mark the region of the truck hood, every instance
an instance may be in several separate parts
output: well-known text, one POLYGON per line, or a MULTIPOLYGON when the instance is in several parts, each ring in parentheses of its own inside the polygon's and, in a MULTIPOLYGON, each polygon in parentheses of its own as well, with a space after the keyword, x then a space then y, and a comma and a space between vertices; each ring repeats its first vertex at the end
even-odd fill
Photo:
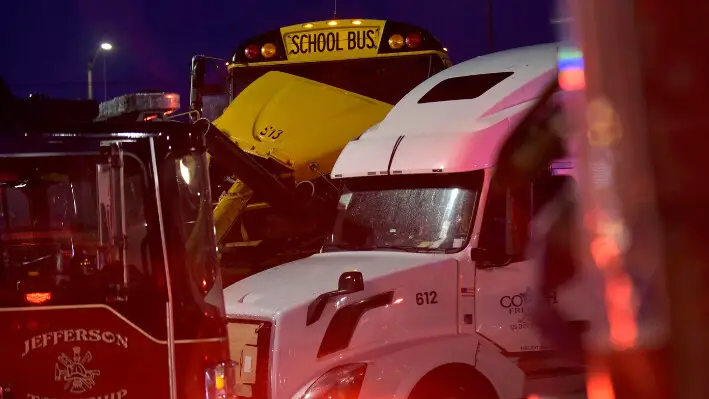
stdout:
POLYGON ((337 289, 338 281, 341 274, 348 271, 360 271, 363 275, 365 286, 378 278, 432 263, 438 256, 442 259, 445 255, 380 251, 378 252, 343 252, 323 253, 278 266, 241 280, 226 288, 224 293, 227 316, 235 317, 244 316, 273 319, 280 313, 299 307, 306 306, 320 294, 337 289))

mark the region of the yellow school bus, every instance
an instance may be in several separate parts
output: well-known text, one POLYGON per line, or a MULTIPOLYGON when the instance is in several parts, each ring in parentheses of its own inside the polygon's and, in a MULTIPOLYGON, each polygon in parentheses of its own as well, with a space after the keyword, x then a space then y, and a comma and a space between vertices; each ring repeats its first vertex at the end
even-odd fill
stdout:
MULTIPOLYGON (((384 20, 342 19, 304 23, 288 26, 251 37, 238 45, 228 64, 228 84, 209 88, 202 77, 205 70, 203 58, 193 58, 191 108, 213 122, 216 127, 259 164, 254 170, 264 168, 282 185, 295 192, 303 188, 307 195, 334 199, 332 210, 325 206, 320 213, 301 218, 286 217, 265 200, 263 191, 253 190, 244 182, 246 171, 232 176, 217 165, 210 165, 216 204, 214 216, 218 240, 223 247, 222 259, 227 283, 265 268, 307 255, 317 250, 331 227, 338 196, 337 188, 327 177, 339 153, 346 144, 383 119, 391 107, 421 82, 451 65, 446 49, 429 31, 414 25, 384 20)), ((261 176, 262 186, 271 178, 261 176)))
POLYGON ((230 86, 230 99, 234 98, 251 83, 269 71, 279 71, 320 82, 390 104, 394 104, 413 88, 427 78, 451 65, 446 48, 427 30, 419 26, 393 21, 361 19, 345 19, 303 23, 284 27, 249 38, 238 46, 229 64, 230 86))

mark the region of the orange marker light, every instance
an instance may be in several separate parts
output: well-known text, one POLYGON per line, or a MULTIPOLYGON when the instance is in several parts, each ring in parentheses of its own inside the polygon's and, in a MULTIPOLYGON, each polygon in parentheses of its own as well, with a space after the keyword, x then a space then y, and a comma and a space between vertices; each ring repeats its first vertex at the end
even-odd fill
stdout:
POLYGON ((277 50, 274 44, 270 43, 265 43, 261 49, 261 54, 266 58, 270 58, 274 56, 276 54, 277 50))
POLYGON ((389 46, 393 49, 399 49, 403 47, 404 43, 404 38, 399 34, 394 34, 389 38, 388 42, 389 46))
POLYGON ((28 303, 35 304, 41 304, 51 300, 52 295, 48 292, 32 292, 34 293, 29 293, 25 294, 25 299, 28 303))

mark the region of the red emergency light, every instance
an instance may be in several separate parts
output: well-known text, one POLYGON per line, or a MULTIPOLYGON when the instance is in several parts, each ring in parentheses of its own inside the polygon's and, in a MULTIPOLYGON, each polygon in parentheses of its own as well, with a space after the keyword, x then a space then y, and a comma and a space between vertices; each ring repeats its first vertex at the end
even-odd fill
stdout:
POLYGON ((46 302, 50 300, 51 300, 52 294, 49 292, 33 292, 25 294, 25 300, 29 303, 38 305, 46 302))

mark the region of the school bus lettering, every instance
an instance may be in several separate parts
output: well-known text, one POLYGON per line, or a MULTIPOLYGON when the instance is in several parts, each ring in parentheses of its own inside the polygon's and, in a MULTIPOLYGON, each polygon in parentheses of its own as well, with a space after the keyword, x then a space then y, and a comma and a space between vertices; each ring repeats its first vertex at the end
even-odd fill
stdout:
POLYGON ((290 55, 313 54, 318 53, 327 53, 356 50, 376 49, 377 45, 376 41, 377 29, 367 29, 365 30, 359 30, 328 32, 319 32, 294 34, 287 38, 290 42, 288 54, 290 55))
POLYGON ((375 33, 374 29, 369 29, 365 31, 352 31, 348 32, 348 50, 360 49, 359 50, 376 48, 376 44, 374 39, 375 33))
POLYGON ((303 34, 298 35, 298 34, 292 36, 292 41, 293 47, 290 52, 290 54, 320 53, 327 52, 340 51, 344 49, 341 45, 340 40, 340 32, 323 32, 319 33, 303 34))

